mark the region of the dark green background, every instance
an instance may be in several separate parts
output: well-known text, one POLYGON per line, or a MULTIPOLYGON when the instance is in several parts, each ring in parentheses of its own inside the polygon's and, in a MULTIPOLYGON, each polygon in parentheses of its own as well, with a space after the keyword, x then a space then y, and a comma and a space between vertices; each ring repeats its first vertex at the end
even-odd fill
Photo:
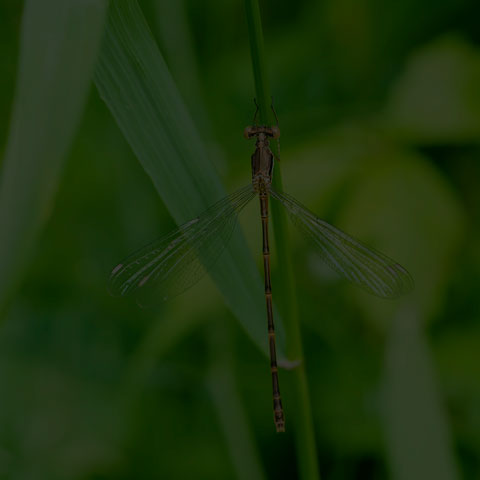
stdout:
MULTIPOLYGON (((286 190, 327 220, 370 243, 407 266, 418 284, 410 298, 389 303, 363 294, 332 276, 299 235, 292 234, 292 252, 321 473, 327 479, 429 478, 432 463, 455 465, 442 478, 480 479, 480 230, 479 226, 480 54, 479 6, 473 1, 300 0, 295 1, 261 1, 271 87, 282 133, 281 166, 286 190), (419 437, 426 450, 415 450, 419 437)), ((61 178, 55 203, 24 278, 0 326, 0 479, 210 479, 241 478, 231 452, 250 448, 258 458, 266 478, 297 478, 287 390, 287 434, 278 437, 273 430, 268 361, 245 335, 208 278, 155 313, 138 309, 133 300, 110 298, 105 287, 111 267, 137 247, 175 226, 93 85, 86 108, 61 178), (239 439, 220 415, 219 401, 227 405, 234 399, 243 407, 251 440, 239 439)), ((243 128, 252 121, 254 92, 243 2, 231 0, 184 1, 184 17, 165 0, 140 3, 228 191, 249 182, 252 145, 242 139, 243 128)), ((6 145, 16 78, 22 2, 3 0, 0 6, 0 143, 6 145)), ((240 221, 260 267, 260 224, 257 205, 247 208, 240 221)))

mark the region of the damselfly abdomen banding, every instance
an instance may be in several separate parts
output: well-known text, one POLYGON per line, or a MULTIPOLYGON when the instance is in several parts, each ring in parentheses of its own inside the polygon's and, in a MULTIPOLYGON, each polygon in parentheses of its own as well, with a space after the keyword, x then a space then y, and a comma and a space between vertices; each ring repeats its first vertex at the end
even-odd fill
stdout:
POLYGON ((256 138, 255 151, 251 157, 252 183, 216 203, 196 218, 139 250, 113 269, 109 282, 111 294, 120 296, 135 293, 141 305, 165 300, 181 293, 195 284, 213 265, 219 258, 235 227, 238 214, 255 196, 259 196, 263 243, 262 247, 265 286, 264 291, 266 306, 273 398, 274 419, 277 431, 285 431, 285 422, 280 392, 276 355, 275 332, 273 313, 273 292, 270 271, 270 254, 268 220, 269 214, 269 199, 273 198, 284 206, 293 223, 312 240, 317 251, 324 261, 341 276, 372 294, 385 298, 394 298, 413 289, 413 280, 408 271, 392 259, 362 243, 317 217, 294 198, 273 188, 272 183, 275 157, 270 147, 270 139, 279 139, 280 133, 278 126, 251 126, 246 128, 244 134, 247 139, 256 138))

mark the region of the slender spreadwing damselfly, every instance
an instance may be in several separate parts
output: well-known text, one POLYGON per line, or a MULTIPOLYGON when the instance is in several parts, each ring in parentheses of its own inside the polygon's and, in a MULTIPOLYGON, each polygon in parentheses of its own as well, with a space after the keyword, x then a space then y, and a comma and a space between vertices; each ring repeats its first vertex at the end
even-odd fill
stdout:
POLYGON ((317 217, 309 210, 288 194, 274 189, 272 185, 273 166, 275 157, 269 145, 270 139, 278 139, 280 135, 279 127, 255 126, 245 128, 246 139, 256 138, 256 149, 251 157, 252 183, 219 201, 196 218, 182 225, 172 232, 137 251, 113 269, 109 282, 111 294, 122 296, 136 293, 140 304, 148 304, 153 300, 165 300, 183 292, 195 284, 218 260, 234 230, 239 213, 255 196, 259 195, 263 240, 263 255, 266 307, 273 393, 274 420, 277 432, 285 431, 285 422, 279 386, 273 313, 268 222, 270 196, 284 206, 295 226, 311 239, 322 259, 341 276, 372 294, 385 298, 394 298, 413 289, 413 279, 405 268, 383 254, 367 246, 317 217))

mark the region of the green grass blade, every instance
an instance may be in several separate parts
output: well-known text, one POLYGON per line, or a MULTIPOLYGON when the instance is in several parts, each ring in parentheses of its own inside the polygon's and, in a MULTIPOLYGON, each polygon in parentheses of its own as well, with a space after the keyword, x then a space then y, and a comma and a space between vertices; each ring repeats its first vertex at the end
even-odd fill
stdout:
MULTIPOLYGON (((151 178, 159 194, 176 222, 180 224, 194 217, 226 194, 198 133, 190 117, 136 1, 119 0, 111 3, 105 35, 95 75, 95 83, 100 93, 141 164, 151 178)), ((259 273, 241 233, 237 227, 229 246, 211 273, 226 303, 258 346, 267 354, 267 338, 265 330, 263 287, 259 273)), ((284 351, 280 341, 280 352, 284 351)))
POLYGON ((232 341, 231 328, 227 325, 220 323, 210 330, 209 341, 210 339, 211 365, 206 380, 206 386, 214 405, 220 427, 225 439, 225 444, 235 470, 236 476, 239 480, 264 480, 265 476, 254 434, 242 401, 238 386, 235 380, 234 346, 232 341))
POLYGON ((385 393, 386 399, 385 422, 389 461, 393 477, 397 480, 419 480, 429 478, 440 480, 456 480, 460 478, 452 446, 452 442, 444 404, 436 385, 434 367, 422 324, 421 317, 414 307, 406 307, 397 311, 389 336, 385 377, 385 393))
POLYGON ((250 41, 250 48, 256 95, 256 100, 258 107, 258 116, 259 124, 264 125, 272 124, 272 113, 270 108, 271 100, 270 88, 267 73, 265 66, 265 59, 263 35, 259 5, 257 0, 245 0, 246 17, 250 41))
POLYGON ((62 166, 83 110, 101 38, 106 2, 87 0, 46 0, 42 2, 28 0, 25 5, 21 33, 20 56, 15 97, 11 123, 0 183, 0 312, 4 309, 8 300, 18 284, 32 252, 36 238, 50 213, 62 166))
MULTIPOLYGON (((289 360, 300 360, 299 365, 291 371, 285 372, 283 378, 288 378, 289 391, 283 396, 290 404, 290 408, 286 401, 287 425, 289 414, 293 418, 295 441, 299 470, 299 478, 313 480, 320 478, 317 455, 312 411, 304 361, 299 318, 296 297, 286 215, 277 202, 271 202, 271 208, 277 252, 278 257, 282 259, 277 269, 278 273, 273 279, 273 291, 280 292, 282 311, 284 312, 286 337, 286 351, 289 360)), ((253 70, 260 123, 265 124, 271 124, 272 111, 270 107, 270 92, 265 59, 262 27, 258 0, 245 0, 245 6, 249 35, 253 70)), ((277 164, 273 182, 275 189, 283 190, 280 165, 277 164)))
POLYGON ((408 295, 396 301, 380 301, 362 292, 356 293, 360 305, 365 309, 366 317, 378 327, 387 329, 387 338, 383 379, 383 427, 385 431, 385 446, 392 478, 396 480, 414 480, 428 478, 446 480, 455 480, 459 477, 449 424, 450 420, 437 376, 435 360, 439 358, 432 354, 427 335, 428 321, 438 317, 438 312, 446 298, 445 289, 457 265, 455 254, 463 243, 465 231, 465 214, 455 192, 432 165, 429 159, 405 150, 396 151, 394 147, 387 147, 379 154, 372 154, 370 162, 357 177, 358 185, 353 189, 338 225, 362 238, 370 239, 383 251, 392 252, 401 263, 409 267, 415 280, 415 289, 408 295), (383 200, 375 208, 375 215, 370 214, 377 198, 383 200))

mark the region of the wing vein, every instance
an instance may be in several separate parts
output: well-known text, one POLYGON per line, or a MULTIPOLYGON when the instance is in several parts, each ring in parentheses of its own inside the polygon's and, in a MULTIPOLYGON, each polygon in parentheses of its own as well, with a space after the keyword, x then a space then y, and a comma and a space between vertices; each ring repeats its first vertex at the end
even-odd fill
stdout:
POLYGON ((408 271, 396 262, 385 255, 371 248, 340 230, 317 217, 303 205, 288 194, 270 189, 271 196, 282 203, 286 209, 293 223, 312 240, 323 260, 342 277, 359 286, 370 293, 385 298, 394 298, 409 291, 413 288, 413 280, 408 271))
POLYGON ((157 299, 161 301, 179 294, 195 284, 213 265, 224 250, 236 224, 238 214, 255 194, 250 184, 216 203, 197 217, 180 226, 175 230, 140 249, 114 268, 110 276, 109 285, 112 294, 121 296, 141 292, 143 298, 150 297, 153 301, 142 302, 142 304, 154 303, 157 299))

